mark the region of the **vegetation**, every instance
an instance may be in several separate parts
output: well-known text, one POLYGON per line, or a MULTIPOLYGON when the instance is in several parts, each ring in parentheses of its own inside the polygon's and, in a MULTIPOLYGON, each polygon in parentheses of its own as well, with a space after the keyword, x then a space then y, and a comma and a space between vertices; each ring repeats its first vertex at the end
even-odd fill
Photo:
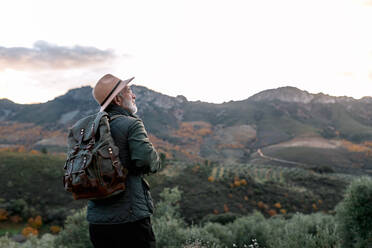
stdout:
MULTIPOLYGON (((331 247, 356 247, 367 248, 372 245, 371 207, 370 203, 372 199, 372 178, 365 177, 354 181, 346 191, 345 198, 338 206, 336 216, 319 213, 308 215, 298 213, 287 219, 282 216, 266 218, 259 212, 237 218, 223 225, 219 223, 208 221, 201 225, 187 225, 180 214, 179 209, 179 203, 182 197, 180 191, 176 188, 171 189, 167 188, 161 193, 162 200, 158 202, 156 213, 153 217, 153 226, 157 239, 157 247, 256 247, 295 248, 302 247, 306 248, 331 247)), ((25 244, 18 244, 12 241, 6 236, 0 238, 0 248, 11 247, 17 248, 36 247, 64 247, 69 248, 92 247, 89 240, 88 229, 88 224, 85 218, 86 209, 77 212, 66 220, 65 228, 56 237, 49 234, 44 235, 38 240, 32 235, 25 244)))
POLYGON ((372 247, 372 180, 368 177, 363 177, 354 181, 353 181, 346 191, 344 200, 336 207, 337 216, 336 214, 339 225, 339 229, 338 231, 343 241, 342 243, 342 247, 372 247))
MULTIPOLYGON (((232 165, 218 165, 207 160, 199 164, 182 163, 178 161, 164 160, 166 164, 161 173, 148 177, 155 202, 159 201, 163 187, 173 188, 178 187, 184 193, 180 203, 180 210, 187 223, 199 223, 205 216, 229 213, 240 215, 245 215, 255 210, 259 211, 267 217, 279 214, 292 214, 298 211, 305 213, 311 213, 321 211, 331 211, 342 198, 345 187, 350 181, 351 176, 334 173, 316 173, 307 169, 283 167, 275 165, 236 164, 232 165), (280 203, 280 208, 276 207, 276 203, 280 203), (190 185, 198 185, 198 187, 190 187, 190 185)), ((61 185, 62 169, 65 157, 57 155, 26 152, 0 152, 0 180, 5 183, 0 189, 0 217, 13 222, 24 222, 41 214, 44 224, 62 226, 71 209, 78 209, 84 206, 85 201, 74 201, 69 193, 65 192, 61 185), (24 165, 27 160, 27 166, 24 165)))
POLYGON ((32 217, 36 217, 37 215, 41 215, 44 221, 49 224, 62 225, 71 208, 72 209, 80 208, 86 203, 78 201, 73 201, 71 195, 64 190, 62 186, 63 165, 66 157, 59 155, 46 154, 30 152, 10 152, 2 151, 0 154, 0 180, 3 184, 0 188, 0 219, 7 216, 7 219, 13 222, 25 221, 32 217))
MULTIPOLYGON (((153 221, 159 247, 229 247, 233 244, 242 247, 256 243, 261 247, 291 247, 295 247, 306 240, 307 247, 337 247, 341 236, 350 238, 343 240, 345 247, 363 247, 369 240, 371 233, 362 231, 371 229, 371 220, 362 216, 371 215, 370 208, 365 208, 365 202, 371 201, 371 179, 367 177, 351 184, 345 194, 345 200, 338 206, 336 217, 324 213, 333 214, 335 206, 343 199, 346 186, 357 176, 335 173, 318 173, 306 168, 285 167, 267 164, 239 164, 224 166, 206 160, 202 163, 191 165, 168 159, 164 159, 165 166, 159 174, 148 177, 157 207, 153 221)), ((62 174, 63 156, 23 151, 19 152, 0 152, 0 180, 6 183, 0 189, 0 228, 8 230, 11 234, 22 233, 28 237, 27 245, 52 242, 56 247, 75 243, 75 247, 89 247, 90 243, 88 236, 84 210, 77 210, 73 216, 70 209, 81 209, 85 202, 73 201, 70 195, 64 191, 59 182, 62 174), (45 190, 39 190, 42 184, 45 190), (44 234, 53 232, 53 236, 44 234), (70 217, 65 221, 66 216, 70 217)), ((0 239, 11 247, 8 235, 0 239)))

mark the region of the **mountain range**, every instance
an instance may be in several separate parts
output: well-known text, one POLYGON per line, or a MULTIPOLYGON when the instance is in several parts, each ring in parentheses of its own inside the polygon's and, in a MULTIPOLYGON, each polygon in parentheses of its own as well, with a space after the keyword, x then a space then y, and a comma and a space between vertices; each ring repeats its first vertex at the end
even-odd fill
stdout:
MULTIPOLYGON (((151 140, 160 152, 170 159, 201 161, 207 160, 226 164, 241 163, 266 163, 267 161, 287 164, 289 167, 293 163, 313 167, 324 167, 329 166, 341 171, 350 171, 357 173, 372 173, 372 97, 357 99, 349 97, 335 97, 320 93, 314 94, 292 87, 284 87, 262 91, 244 100, 216 104, 197 101, 189 101, 183 96, 171 97, 141 86, 133 85, 132 89, 136 96, 138 114, 143 120, 151 140)), ((45 103, 35 104, 17 104, 7 99, 0 99, 0 146, 5 147, 24 145, 27 149, 39 150, 45 147, 49 151, 65 151, 68 128, 80 118, 96 113, 99 107, 91 95, 92 88, 87 86, 70 90, 65 94, 45 103)))

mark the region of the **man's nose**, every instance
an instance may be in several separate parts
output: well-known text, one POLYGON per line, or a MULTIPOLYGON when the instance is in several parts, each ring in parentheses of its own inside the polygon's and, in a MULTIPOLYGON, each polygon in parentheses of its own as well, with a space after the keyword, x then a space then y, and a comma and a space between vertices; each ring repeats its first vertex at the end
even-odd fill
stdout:
POLYGON ((134 99, 136 99, 136 96, 133 92, 132 97, 134 99))

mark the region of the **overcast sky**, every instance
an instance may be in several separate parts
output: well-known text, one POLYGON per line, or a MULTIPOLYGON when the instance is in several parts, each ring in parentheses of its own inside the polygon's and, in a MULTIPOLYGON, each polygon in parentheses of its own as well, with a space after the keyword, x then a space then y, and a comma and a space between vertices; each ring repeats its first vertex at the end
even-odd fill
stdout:
POLYGON ((171 96, 184 95, 189 99, 218 103, 231 100, 242 100, 262 90, 284 86, 294 86, 312 93, 322 92, 337 96, 345 95, 355 97, 372 96, 372 0, 258 0, 216 0, 96 1, 46 1, 34 0, 30 1, 2 0, 0 12, 0 98, 7 98, 19 103, 45 102, 65 93, 69 89, 86 85, 94 86, 97 80, 106 73, 111 73, 123 79, 135 76, 134 83, 171 96))

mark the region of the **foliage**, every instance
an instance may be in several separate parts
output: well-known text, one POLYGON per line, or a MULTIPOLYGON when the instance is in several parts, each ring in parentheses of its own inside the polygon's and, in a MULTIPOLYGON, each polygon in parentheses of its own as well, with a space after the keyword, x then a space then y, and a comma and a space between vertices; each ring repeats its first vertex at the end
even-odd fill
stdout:
POLYGON ((61 227, 53 225, 53 226, 50 227, 50 230, 52 234, 57 234, 61 231, 61 227))
POLYGON ((339 224, 339 235, 343 242, 342 243, 343 247, 368 247, 372 246, 372 179, 369 177, 362 177, 362 178, 354 180, 347 189, 344 200, 336 207, 337 216, 336 216, 339 224))
POLYGON ((228 213, 214 214, 209 214, 202 218, 201 223, 205 223, 210 222, 215 223, 219 223, 223 225, 230 223, 236 220, 236 219, 241 216, 235 213, 227 212, 228 213))
POLYGON ((271 219, 270 224, 271 234, 267 242, 268 247, 278 247, 293 248, 302 247, 307 248, 330 247, 334 247, 337 245, 338 237, 336 231, 336 224, 333 216, 326 215, 319 213, 308 215, 296 214, 290 219, 286 221, 280 218, 271 219))
POLYGON ((20 245, 17 243, 13 241, 6 235, 2 237, 0 237, 0 248, 20 248, 20 245))
POLYGON ((53 248, 51 247, 58 248, 68 248, 64 246, 57 246, 55 245, 55 241, 56 237, 50 234, 45 234, 40 238, 38 238, 34 236, 30 236, 26 242, 21 244, 16 242, 12 240, 7 236, 0 237, 0 248, 53 248))
POLYGON ((12 199, 3 203, 0 203, 0 208, 6 209, 6 210, 9 214, 10 215, 14 216, 17 215, 21 217, 26 219, 33 215, 37 215, 37 214, 36 210, 32 207, 30 207, 24 199, 20 198, 21 199, 12 199))
POLYGON ((32 218, 32 217, 28 219, 28 225, 33 228, 35 229, 39 229, 42 225, 42 219, 40 215, 36 216, 38 217, 32 218))
MULTIPOLYGON (((282 217, 274 217, 267 219, 260 213, 256 212, 247 216, 235 218, 235 220, 224 225, 206 221, 202 226, 187 226, 177 212, 177 203, 180 199, 181 194, 178 189, 166 189, 162 194, 163 199, 159 204, 161 210, 154 219, 154 229, 159 247, 182 247, 182 245, 188 245, 185 247, 231 247, 233 243, 238 247, 248 247, 252 240, 256 240, 256 247, 277 247, 281 248, 308 247, 336 247, 338 238, 336 231, 336 223, 334 217, 329 215, 325 215, 320 213, 309 215, 295 214, 291 219, 286 220, 282 217), (165 212, 165 205, 169 206, 165 212)), ((279 203, 275 205, 279 208, 279 203)))
POLYGON ((156 211, 154 217, 159 217, 159 218, 163 217, 168 219, 172 218, 176 218, 180 217, 179 208, 179 203, 181 199, 181 193, 178 189, 177 187, 171 189, 169 188, 164 188, 164 189, 160 195, 160 196, 162 200, 157 203, 156 207, 156 211))
POLYGON ((230 229, 233 235, 233 242, 239 247, 250 244, 252 239, 256 239, 260 245, 266 246, 267 232, 266 234, 265 218, 260 212, 256 212, 251 215, 242 217, 236 220, 232 223, 228 225, 229 229, 230 229))
POLYGON ((204 229, 198 226, 194 226, 188 227, 180 215, 178 204, 181 198, 181 192, 176 188, 171 189, 165 188, 161 194, 160 193, 162 200, 158 202, 156 209, 156 213, 153 219, 153 227, 157 241, 157 246, 160 247, 183 247, 181 246, 197 243, 203 246, 208 244, 208 247, 217 247, 216 244, 219 241, 215 237, 204 229))
POLYGON ((22 235, 26 236, 24 237, 29 237, 30 235, 37 236, 38 236, 39 232, 37 229, 29 226, 27 227, 25 227, 22 231, 22 235))
MULTIPOLYGON (((340 247, 340 238, 344 240, 343 247, 368 247, 371 235, 371 212, 370 204, 372 184, 371 179, 366 177, 353 182, 348 189, 343 202, 338 205, 336 217, 320 213, 308 215, 297 213, 288 219, 278 215, 267 219, 259 212, 240 217, 228 213, 218 216, 205 218, 201 225, 187 225, 180 215, 179 203, 182 197, 181 191, 177 188, 165 188, 161 194, 161 199, 156 206, 156 212, 152 220, 158 247, 211 247, 215 248, 230 247, 255 247, 278 248, 317 248, 340 247), (214 221, 222 222, 218 218, 230 219, 223 224, 214 221), (346 235, 348 231, 351 235, 346 235)), ((31 235, 26 243, 18 244, 11 241, 7 236, 0 238, 0 248, 11 247, 15 248, 56 247, 80 248, 91 247, 86 218, 86 207, 67 218, 64 229, 56 236, 44 235, 40 238, 31 235)), ((272 206, 278 209, 282 207, 281 203, 277 202, 272 206)))
POLYGON ((63 165, 65 160, 64 156, 48 154, 33 154, 25 152, 0 152, 0 180, 3 184, 0 188, 0 196, 5 200, 0 202, 0 209, 4 209, 12 216, 17 215, 26 220, 31 217, 42 215, 43 219, 47 223, 54 222, 54 224, 62 225, 68 213, 68 209, 75 208, 81 208, 85 203, 85 201, 74 201, 69 193, 67 193, 61 185, 63 170, 63 165))
POLYGON ((69 248, 88 248, 92 246, 89 236, 89 224, 86 219, 86 208, 78 211, 73 215, 68 216, 64 226, 64 229, 60 232, 55 241, 56 245, 68 245, 69 248))
POLYGON ((8 214, 9 215, 8 211, 4 210, 6 209, 1 209, 0 207, 0 221, 5 220, 9 219, 8 218, 8 214))
POLYGON ((181 198, 181 192, 176 188, 170 189, 166 187, 160 195, 162 199, 156 206, 156 209, 153 221, 153 227, 157 242, 158 247, 164 247, 171 246, 176 247, 182 245, 182 242, 187 239, 183 231, 186 226, 184 222, 180 217, 179 211, 179 206, 177 205, 181 198))

